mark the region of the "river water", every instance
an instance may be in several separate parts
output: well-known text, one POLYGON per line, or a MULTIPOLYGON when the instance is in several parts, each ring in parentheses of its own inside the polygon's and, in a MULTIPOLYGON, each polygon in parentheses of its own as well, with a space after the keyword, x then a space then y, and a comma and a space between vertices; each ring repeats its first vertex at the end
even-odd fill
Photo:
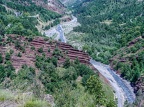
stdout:
MULTIPOLYGON (((130 83, 123 79, 118 75, 117 76, 116 72, 111 69, 110 66, 106 65, 91 59, 90 62, 104 77, 108 80, 112 87, 115 92, 115 95, 118 100, 117 106, 119 107, 123 107, 124 105, 124 103, 127 99, 128 103, 133 103, 135 100, 135 95, 133 91, 133 89, 130 85, 130 83)), ((57 30, 59 32, 59 36, 61 41, 62 42, 66 43, 67 42, 65 36, 64 37, 64 32, 62 27, 61 25, 57 25, 56 31, 57 30)))
POLYGON ((106 65, 91 59, 90 62, 103 76, 107 79, 115 92, 115 95, 118 100, 117 106, 119 107, 123 107, 124 105, 124 103, 127 99, 128 103, 133 103, 135 100, 135 95, 133 91, 133 89, 130 85, 130 83, 125 80, 123 80, 120 76, 116 74, 116 72, 111 69, 110 66, 106 65))

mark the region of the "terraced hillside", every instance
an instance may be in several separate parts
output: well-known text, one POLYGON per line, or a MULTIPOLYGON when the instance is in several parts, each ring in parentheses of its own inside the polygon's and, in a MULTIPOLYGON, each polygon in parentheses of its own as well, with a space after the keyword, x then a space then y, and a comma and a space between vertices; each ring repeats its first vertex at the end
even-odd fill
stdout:
MULTIPOLYGON (((79 105, 83 105, 83 103, 88 102, 84 104, 86 106, 92 106, 96 104, 104 105, 111 104, 115 104, 114 100, 113 93, 108 85, 107 81, 101 82, 98 77, 97 73, 94 73, 93 68, 89 62, 90 58, 87 53, 75 49, 70 45, 63 43, 51 40, 50 38, 40 37, 26 37, 13 34, 8 34, 10 35, 6 35, 0 39, 0 84, 1 88, 13 90, 15 93, 19 90, 22 92, 32 92, 34 97, 39 101, 44 100, 44 95, 51 94, 54 98, 54 103, 58 106, 68 106, 71 104, 74 106, 79 105), (93 84, 92 80, 95 81, 94 86, 99 86, 94 88, 98 90, 93 92, 100 93, 101 96, 98 94, 93 95, 90 91, 89 85, 93 84), (87 85, 87 81, 91 81, 88 84, 87 85), (112 97, 108 98, 110 94, 112 97), (97 99, 94 97, 99 97, 97 99), (95 101, 98 103, 93 103, 95 101), (107 89, 104 88, 107 87, 107 89)), ((0 104, 4 105, 8 103, 8 104, 12 103, 4 99, 0 97, 0 104)), ((24 105, 28 103, 17 103, 13 98, 12 100, 15 105, 24 105)), ((30 103, 37 105, 37 103, 32 98, 30 103)), ((103 78, 101 75, 101 79, 103 78)), ((39 103, 39 105, 43 102, 39 103)), ((8 96, 3 96, 6 97, 8 96)), ((30 106, 25 106, 28 107, 30 106)), ((47 106, 42 106, 45 107, 47 106)))
POLYGON ((138 80, 138 78, 144 75, 144 38, 141 36, 138 37, 127 44, 128 45, 120 49, 115 52, 115 56, 112 58, 111 59, 111 66, 115 69, 119 71, 123 77, 131 81, 132 82, 134 82, 138 80))
POLYGON ((58 65, 62 64, 65 62, 66 58, 70 58, 71 61, 78 59, 81 63, 89 65, 89 62, 90 58, 87 53, 75 49, 70 45, 63 43, 47 39, 45 39, 42 37, 29 38, 21 36, 11 35, 7 35, 3 42, 4 42, 3 44, 7 42, 6 46, 1 46, 0 52, 1 50, 2 54, 2 55, 6 55, 4 54, 9 51, 13 51, 12 55, 11 53, 11 58, 12 64, 16 70, 17 70, 21 69, 22 65, 27 65, 35 68, 35 63, 34 63, 36 60, 36 55, 40 55, 41 56, 43 54, 47 57, 51 58, 52 57, 58 58, 58 65))

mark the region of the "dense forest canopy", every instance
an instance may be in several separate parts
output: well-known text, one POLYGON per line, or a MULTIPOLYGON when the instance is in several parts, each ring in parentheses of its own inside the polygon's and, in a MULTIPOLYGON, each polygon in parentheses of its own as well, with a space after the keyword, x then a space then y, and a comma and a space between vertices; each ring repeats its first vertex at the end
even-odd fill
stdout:
POLYGON ((92 0, 94 1, 84 3, 83 5, 78 7, 75 12, 78 17, 79 22, 81 23, 81 26, 75 28, 74 30, 78 32, 80 32, 87 33, 87 37, 84 37, 83 40, 85 43, 92 47, 87 49, 87 45, 83 47, 86 48, 89 53, 93 58, 103 62, 108 63, 109 58, 113 56, 110 55, 119 48, 126 45, 129 42, 135 38, 143 34, 144 25, 143 24, 144 20, 143 19, 144 15, 143 11, 144 3, 133 0, 120 1, 102 0, 104 1, 98 0, 92 0), (100 53, 98 55, 94 54, 96 53, 100 53))
MULTIPOLYGON (((103 62, 108 64, 110 59, 114 56, 119 54, 119 52, 115 52, 119 49, 123 47, 128 45, 131 41, 138 37, 142 36, 144 33, 144 3, 143 1, 133 0, 93 0, 89 1, 89 0, 88 1, 82 4, 76 8, 75 13, 75 14, 78 18, 78 20, 81 24, 82 25, 77 27, 73 30, 77 32, 82 32, 87 34, 87 36, 84 36, 82 40, 85 44, 83 47, 83 50, 87 51, 95 60, 103 62)), ((143 47, 143 42, 139 42, 138 45, 134 45, 133 48, 138 48, 136 49, 135 50, 136 54, 132 56, 136 58, 131 61, 129 57, 129 62, 135 63, 135 61, 140 62, 138 63, 139 67, 139 70, 135 70, 135 64, 130 64, 130 68, 126 69, 123 65, 125 65, 125 63, 121 64, 117 67, 123 72, 123 76, 132 81, 136 81, 142 73, 140 73, 143 68, 143 65, 140 65, 144 62, 136 57, 137 54, 140 54, 139 52, 143 52, 143 49, 141 48, 140 47, 143 47), (138 51, 136 50, 140 48, 141 51, 136 52, 138 51), (127 71, 128 69, 129 74, 128 76, 127 71), (132 73, 135 72, 134 74, 132 73)), ((140 58, 141 59, 143 59, 143 55, 141 54, 140 58)), ((115 57, 117 61, 114 62, 119 62, 119 60, 117 60, 117 57, 115 57)), ((134 52, 130 51, 129 50, 129 54, 134 52)), ((123 56, 122 54, 121 57, 123 56)), ((126 62, 128 65, 127 61, 126 62)))

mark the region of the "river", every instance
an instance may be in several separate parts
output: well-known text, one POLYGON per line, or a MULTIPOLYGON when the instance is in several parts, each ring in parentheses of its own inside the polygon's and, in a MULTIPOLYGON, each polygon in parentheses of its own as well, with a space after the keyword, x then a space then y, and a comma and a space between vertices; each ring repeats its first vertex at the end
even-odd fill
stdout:
POLYGON ((125 80, 123 80, 120 76, 115 73, 115 71, 111 70, 110 66, 106 65, 91 59, 90 62, 103 76, 107 79, 115 92, 115 96, 116 96, 118 100, 118 104, 117 105, 118 107, 122 107, 124 106, 124 102, 127 100, 129 103, 133 103, 135 100, 135 95, 132 88, 129 83, 125 80))
MULTIPOLYGON (((129 103, 133 103, 135 100, 135 93, 134 95, 133 89, 130 85, 130 83, 123 79, 112 70, 109 65, 106 65, 91 59, 90 62, 103 76, 107 79, 115 92, 115 95, 118 100, 117 106, 119 107, 123 107, 124 106, 124 102, 127 100, 129 103)), ((67 41, 65 36, 64 33, 63 29, 61 24, 60 24, 58 25, 57 25, 56 29, 59 34, 59 38, 61 41, 62 42, 66 43, 67 41)), ((69 22, 71 23, 69 24, 76 22, 77 20, 77 18, 73 16, 73 20, 69 22)))

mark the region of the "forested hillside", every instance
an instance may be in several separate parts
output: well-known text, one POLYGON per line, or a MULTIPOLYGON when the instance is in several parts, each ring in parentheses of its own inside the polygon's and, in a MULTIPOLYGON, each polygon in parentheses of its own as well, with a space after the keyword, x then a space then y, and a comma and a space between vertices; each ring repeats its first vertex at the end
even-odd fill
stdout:
MULTIPOLYGON (((87 1, 77 7, 74 14, 78 17, 78 21, 82 24, 74 29, 75 32, 80 32, 84 33, 83 38, 82 36, 81 42, 86 44, 83 46, 83 50, 88 52, 95 60, 108 64, 110 63, 111 66, 120 73, 122 77, 128 80, 132 83, 137 83, 136 86, 138 86, 135 91, 137 91, 144 90, 142 87, 143 87, 143 79, 142 79, 144 72, 144 39, 143 41, 144 33, 144 3, 143 1, 135 0, 116 0, 118 1, 110 0, 87 0, 87 1)), ((140 106, 142 103, 139 101, 140 106)))
POLYGON ((144 71, 144 38, 143 38, 140 36, 136 38, 132 41, 127 44, 127 45, 122 48, 118 50, 117 50, 115 55, 111 60, 111 66, 116 70, 121 71, 123 77, 133 82, 135 82, 139 77, 143 75, 144 71))
POLYGON ((97 70, 92 67, 89 62, 90 58, 88 54, 82 51, 76 50, 70 45, 54 41, 50 38, 44 37, 39 30, 39 26, 44 30, 48 29, 60 23, 61 18, 63 15, 58 13, 62 10, 57 11, 53 6, 57 6, 57 9, 63 9, 63 5, 56 0, 1 0, 0 3, 0 106, 5 107, 64 107, 84 107, 91 107, 97 105, 101 105, 109 107, 116 107, 116 100, 114 96, 113 92, 107 81, 105 81, 103 77, 98 74, 97 70), (50 7, 44 7, 49 3, 50 7), (55 10, 55 12, 49 10, 55 10))
POLYGON ((82 48, 85 50, 95 59, 102 62, 107 63, 108 63, 110 58, 113 56, 115 51, 121 47, 126 45, 129 42, 135 38, 143 34, 144 30, 144 24, 143 26, 144 18, 143 8, 144 6, 144 2, 135 0, 118 1, 104 0, 103 1, 99 0, 94 0, 90 2, 86 2, 77 8, 75 12, 78 17, 78 19, 81 24, 81 26, 75 28, 74 30, 78 32, 82 32, 87 34, 88 35, 81 40, 87 44, 82 48))
POLYGON ((88 55, 83 52, 76 50, 72 47, 70 49, 65 47, 70 46, 70 45, 65 44, 54 41, 48 38, 40 37, 26 37, 13 34, 14 35, 5 35, 5 37, 2 37, 0 43, 0 53, 1 51, 0 58, 0 88, 3 89, 7 89, 11 90, 17 95, 19 91, 22 93, 28 92, 32 92, 33 97, 29 95, 29 100, 22 100, 20 95, 19 98, 14 98, 14 96, 8 95, 3 95, 1 90, 0 91, 0 106, 7 105, 11 100, 13 104, 17 105, 14 107, 23 107, 21 106, 28 107, 53 107, 53 103, 57 107, 64 107, 62 106, 69 107, 71 104, 71 107, 78 107, 76 106, 84 107, 82 106, 91 107, 97 105, 103 105, 109 107, 115 107, 114 96, 113 98, 113 93, 108 85, 104 81, 102 82, 98 76, 98 73, 94 73, 94 71, 90 68, 89 64, 85 65, 84 64, 85 59, 88 55), (48 96, 48 101, 47 103, 44 96, 48 94, 52 95, 51 100, 48 96), (75 53, 71 57, 71 53, 75 53), (80 56, 85 55, 85 58, 80 56))
POLYGON ((37 19, 39 17, 41 21, 46 22, 52 20, 54 20, 62 16, 54 12, 50 11, 38 6, 31 2, 29 1, 28 3, 30 4, 24 4, 20 2, 20 3, 17 1, 3 1, 5 0, 1 1, 0 2, 0 35, 9 34, 29 35, 33 36, 36 35, 41 35, 38 31, 36 27, 39 23, 37 19), (26 5, 28 6, 25 6, 26 5))
MULTIPOLYGON (((144 0, 1 0, 0 3, 0 89, 8 89, 13 94, 29 92, 33 93, 31 99, 22 101, 22 97, 15 98, 14 96, 8 96, 4 95, 2 90, 0 90, 0 106, 13 102, 17 107, 21 106, 28 107, 46 107, 50 106, 61 107, 96 107, 94 106, 116 107, 116 98, 114 98, 114 93, 109 86, 109 80, 107 80, 100 74, 97 71, 90 63, 91 56, 94 60, 111 65, 112 69, 116 70, 121 76, 131 82, 138 96, 135 105, 143 105, 143 100, 144 86, 143 82, 144 72, 144 0), (77 18, 80 26, 75 27, 70 33, 73 32, 80 36, 75 37, 77 40, 80 39, 78 45, 82 47, 82 51, 75 49, 71 45, 55 41, 51 38, 43 37, 46 35, 42 31, 48 30, 52 27, 62 22, 63 18, 67 17, 70 12, 66 12, 65 7, 66 5, 70 10, 74 10, 73 14, 78 17, 71 21, 73 24, 77 23, 77 18), (44 99, 46 95, 50 95, 51 97, 48 102, 44 99)), ((72 16, 67 20, 71 20, 72 16)), ((63 32, 61 28, 60 32, 63 32)), ((117 97, 117 92, 115 92, 117 97)))

